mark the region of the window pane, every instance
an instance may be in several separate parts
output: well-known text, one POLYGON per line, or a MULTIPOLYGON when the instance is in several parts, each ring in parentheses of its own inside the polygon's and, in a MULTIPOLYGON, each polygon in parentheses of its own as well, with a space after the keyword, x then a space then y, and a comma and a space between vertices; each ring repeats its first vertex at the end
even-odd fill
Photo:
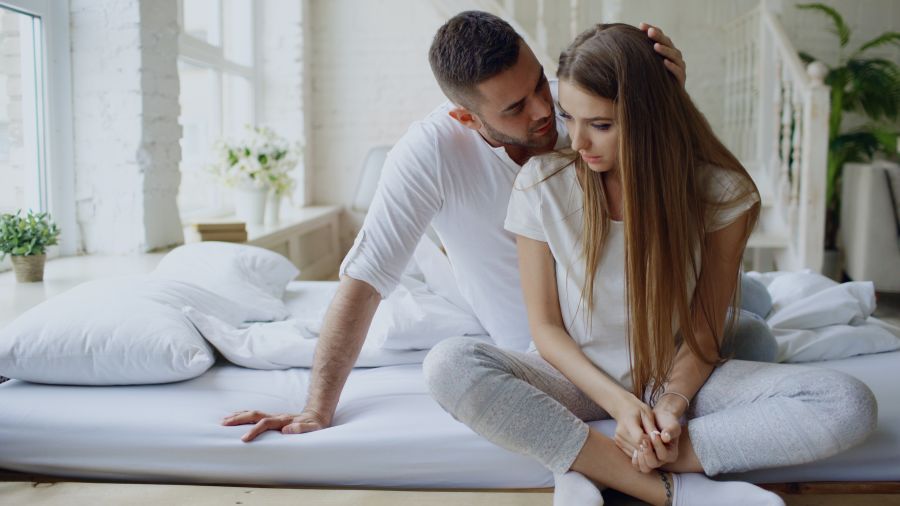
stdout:
POLYGON ((45 210, 45 186, 43 182, 43 146, 44 140, 43 107, 42 57, 40 19, 0 7, 0 213, 14 212, 19 209, 45 210))
POLYGON ((224 132, 227 137, 239 137, 243 135, 245 125, 254 125, 254 101, 252 83, 248 80, 240 76, 226 73, 224 83, 224 101, 223 105, 224 119, 224 132))
POLYGON ((251 0, 223 0, 225 36, 224 47, 226 58, 240 64, 249 66, 253 66, 253 12, 251 0))
POLYGON ((180 166, 182 175, 178 199, 179 209, 184 216, 200 213, 210 214, 222 210, 229 202, 219 183, 205 170, 211 159, 212 145, 221 136, 220 93, 220 73, 212 69, 180 61, 179 67, 181 116, 180 120, 183 130, 181 142, 182 158, 180 166))
POLYGON ((220 4, 219 0, 183 0, 183 31, 187 34, 195 38, 205 41, 210 44, 217 46, 221 45, 219 25, 220 27, 220 4))

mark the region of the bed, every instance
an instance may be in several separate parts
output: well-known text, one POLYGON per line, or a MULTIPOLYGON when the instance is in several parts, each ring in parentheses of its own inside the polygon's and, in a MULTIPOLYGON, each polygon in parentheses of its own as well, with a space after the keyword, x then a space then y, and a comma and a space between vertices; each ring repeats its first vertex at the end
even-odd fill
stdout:
MULTIPOLYGON (((196 379, 162 385, 89 387, 44 385, 12 380, 0 385, 0 469, 66 478, 165 483, 348 486, 376 488, 501 489, 552 487, 552 475, 535 462, 490 444, 450 417, 428 396, 419 364, 353 369, 337 410, 334 428, 292 437, 270 431, 250 445, 239 440, 246 427, 220 427, 221 418, 235 410, 249 408, 275 412, 297 412, 303 407, 309 373, 305 368, 266 371, 246 369, 222 360, 196 379)), ((881 482, 895 492, 900 473, 900 351, 825 362, 816 365, 844 371, 868 383, 879 400, 879 428, 862 446, 815 464, 757 471, 738 476, 759 483, 822 482, 881 482)), ((287 307, 295 318, 320 313, 336 286, 332 282, 290 282, 285 297, 287 307)), ((608 434, 613 430, 613 421, 604 421, 591 424, 608 434)))

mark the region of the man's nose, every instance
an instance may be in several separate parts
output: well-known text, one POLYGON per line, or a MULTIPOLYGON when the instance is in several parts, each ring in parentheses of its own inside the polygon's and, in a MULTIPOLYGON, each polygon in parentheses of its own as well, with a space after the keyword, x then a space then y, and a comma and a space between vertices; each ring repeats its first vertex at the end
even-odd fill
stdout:
POLYGON ((532 121, 536 121, 544 119, 551 115, 552 111, 552 104, 546 100, 542 96, 538 95, 531 101, 530 110, 530 117, 532 121))

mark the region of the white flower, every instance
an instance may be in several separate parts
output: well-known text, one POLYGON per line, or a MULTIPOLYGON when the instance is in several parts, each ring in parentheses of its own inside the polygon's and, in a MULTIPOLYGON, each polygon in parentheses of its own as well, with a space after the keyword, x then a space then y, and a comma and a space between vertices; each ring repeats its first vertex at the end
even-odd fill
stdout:
POLYGON ((213 145, 215 162, 208 168, 227 185, 271 189, 281 196, 293 190, 295 183, 290 173, 296 165, 302 152, 302 146, 299 142, 291 144, 270 129, 263 127, 253 127, 247 125, 245 138, 238 142, 220 139, 213 145))

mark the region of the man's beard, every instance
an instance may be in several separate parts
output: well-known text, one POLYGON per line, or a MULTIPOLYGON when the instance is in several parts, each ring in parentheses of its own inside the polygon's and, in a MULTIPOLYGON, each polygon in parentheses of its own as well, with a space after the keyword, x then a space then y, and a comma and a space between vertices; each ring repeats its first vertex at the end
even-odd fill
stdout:
MULTIPOLYGON (((494 140, 502 144, 520 147, 528 149, 540 149, 547 148, 553 142, 554 138, 551 131, 555 131, 554 124, 547 133, 540 137, 536 137, 518 138, 507 135, 499 131, 482 119, 482 123, 486 132, 494 140)), ((552 116, 547 121, 553 121, 552 116)))

